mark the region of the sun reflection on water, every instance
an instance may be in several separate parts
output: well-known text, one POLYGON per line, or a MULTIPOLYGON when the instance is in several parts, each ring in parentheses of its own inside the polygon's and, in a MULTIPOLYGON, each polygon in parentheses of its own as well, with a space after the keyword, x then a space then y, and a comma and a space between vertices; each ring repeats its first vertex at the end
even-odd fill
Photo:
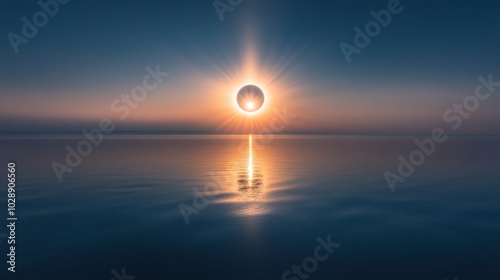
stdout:
POLYGON ((262 188, 263 180, 262 171, 259 166, 255 167, 256 162, 254 162, 253 148, 252 143, 252 135, 248 135, 248 157, 247 164, 246 168, 239 169, 237 180, 238 184, 239 192, 241 199, 245 201, 254 200, 260 198, 262 193, 262 188))
POLYGON ((252 146, 252 135, 249 135, 249 149, 248 166, 248 179, 251 183, 253 180, 253 163, 252 146))
MULTIPOLYGON (((238 199, 242 204, 238 204, 238 215, 257 215, 264 214, 268 212, 264 195, 263 174, 262 167, 259 165, 260 161, 255 159, 252 142, 253 142, 252 135, 248 135, 248 151, 246 163, 244 167, 240 165, 237 175, 238 193, 238 199)), ((243 164, 243 160, 239 162, 243 164)))

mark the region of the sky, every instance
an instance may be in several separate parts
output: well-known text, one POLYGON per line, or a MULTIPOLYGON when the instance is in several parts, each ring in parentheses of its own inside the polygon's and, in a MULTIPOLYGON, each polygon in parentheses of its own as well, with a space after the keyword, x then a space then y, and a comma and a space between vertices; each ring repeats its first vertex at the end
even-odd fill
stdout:
MULTIPOLYGON (((388 23, 361 48, 347 59, 340 46, 343 42, 355 47, 356 26, 363 30, 374 18, 370 11, 388 10, 393 0, 350 1, 281 0, 221 0, 218 7, 230 7, 225 12, 218 12, 212 0, 152 1, 123 1, 72 0, 65 4, 58 4, 58 11, 53 13, 30 39, 23 36, 23 16, 33 23, 33 16, 43 10, 37 1, 1 1, 0 33, 4 35, 0 43, 0 134, 78 133, 84 129, 98 128, 101 119, 108 118, 115 124, 117 133, 255 133, 272 125, 271 121, 284 112, 292 116, 280 133, 361 134, 427 134, 437 127, 449 128, 456 123, 443 120, 443 114, 475 93, 479 76, 500 80, 500 45, 498 13, 500 6, 497 1, 456 1, 401 0, 388 23), (249 115, 240 111, 235 104, 237 90, 247 84, 257 85, 264 91, 266 102, 260 113, 249 115), (121 97, 141 85, 148 72, 147 67, 169 74, 139 102, 135 102, 126 115, 116 107, 125 106, 121 97), (23 38, 23 43, 12 44, 12 34, 23 38)), ((473 111, 452 134, 469 135, 500 135, 500 89, 473 111)))

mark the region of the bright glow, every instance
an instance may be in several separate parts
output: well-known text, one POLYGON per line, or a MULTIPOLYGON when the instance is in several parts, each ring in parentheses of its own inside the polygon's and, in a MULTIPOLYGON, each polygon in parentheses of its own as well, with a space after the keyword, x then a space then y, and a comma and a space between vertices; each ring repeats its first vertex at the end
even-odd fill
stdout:
MULTIPOLYGON (((210 117, 205 114, 195 119, 192 112, 182 111, 195 123, 210 123, 214 120, 220 120, 216 128, 217 132, 240 133, 255 133, 271 126, 270 122, 274 120, 278 111, 282 111, 286 108, 294 109, 298 104, 296 97, 307 92, 297 78, 288 71, 290 64, 294 61, 294 57, 284 57, 280 61, 264 60, 260 56, 256 45, 258 40, 248 33, 249 37, 245 39, 245 47, 237 64, 233 65, 232 61, 209 61, 213 64, 215 72, 210 72, 210 78, 204 85, 204 91, 209 92, 204 107, 211 112, 210 117), (238 103, 238 95, 242 89, 249 86, 254 86, 261 90, 264 96, 263 101, 259 98, 252 98, 254 94, 246 94, 238 103), (253 103, 253 110, 247 107, 249 102, 253 103)), ((200 77, 204 79, 207 73, 203 72, 200 77)), ((310 102, 315 103, 311 98, 310 102)))
POLYGON ((249 135, 249 151, 248 168, 248 178, 250 186, 252 184, 251 182, 253 179, 253 163, 252 146, 252 135, 249 135))
POLYGON ((248 108, 246 109, 252 110, 254 107, 254 103, 252 102, 248 102, 246 106, 248 108))

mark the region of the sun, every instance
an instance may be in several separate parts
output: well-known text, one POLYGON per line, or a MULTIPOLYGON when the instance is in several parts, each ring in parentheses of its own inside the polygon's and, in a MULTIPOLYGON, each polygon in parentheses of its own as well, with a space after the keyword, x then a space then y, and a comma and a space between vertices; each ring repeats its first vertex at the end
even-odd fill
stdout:
POLYGON ((267 60, 262 60, 257 46, 258 38, 254 38, 252 33, 245 37, 245 48, 241 50, 241 59, 232 61, 223 59, 211 62, 215 68, 210 74, 210 83, 207 79, 207 90, 213 93, 210 105, 218 120, 217 131, 232 133, 254 133, 273 126, 278 112, 297 104, 296 98, 306 92, 306 83, 294 75, 294 71, 288 71, 295 60, 295 55, 291 57, 284 56, 279 61, 267 60))
POLYGON ((240 109, 246 112, 251 113, 259 111, 264 105, 265 97, 263 91, 258 87, 254 85, 250 84, 242 87, 238 92, 236 98, 237 103, 240 109))

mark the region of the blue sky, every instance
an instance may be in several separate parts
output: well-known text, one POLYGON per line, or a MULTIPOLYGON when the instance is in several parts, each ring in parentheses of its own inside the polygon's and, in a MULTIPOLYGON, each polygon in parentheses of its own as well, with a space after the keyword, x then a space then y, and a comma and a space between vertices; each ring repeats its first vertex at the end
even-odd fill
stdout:
MULTIPOLYGON (((159 65, 171 74, 156 94, 148 97, 132 115, 121 123, 118 131, 149 131, 172 132, 178 131, 233 132, 219 126, 220 118, 213 117, 213 110, 226 110, 221 100, 220 106, 210 105, 233 93, 205 92, 206 86, 227 76, 240 77, 246 66, 242 61, 249 48, 255 50, 255 67, 262 70, 258 76, 277 74, 283 93, 272 92, 280 102, 272 105, 278 107, 290 105, 298 115, 297 121, 288 128, 288 132, 312 133, 401 134, 424 133, 442 124, 442 115, 445 110, 474 92, 478 76, 497 75, 499 81, 500 48, 498 13, 500 6, 496 1, 401 1, 402 12, 392 16, 391 23, 348 63, 339 47, 340 42, 353 43, 355 26, 363 28, 373 18, 369 11, 387 9, 388 1, 363 1, 245 0, 232 11, 224 13, 224 22, 220 19, 211 1, 90 1, 72 0, 60 8, 28 43, 19 46, 19 54, 15 53, 7 35, 11 32, 21 35, 22 17, 30 19, 40 8, 36 1, 2 1, 1 33, 5 36, 0 42, 0 116, 2 120, 0 130, 4 133, 82 131, 109 114, 109 104, 123 92, 127 92, 142 81, 146 66, 159 65), (180 109, 193 113, 192 118, 182 113, 180 109), (158 109, 163 101, 165 110, 158 109)), ((458 134, 499 134, 500 117, 498 113, 499 97, 495 96, 483 104, 458 134)))

